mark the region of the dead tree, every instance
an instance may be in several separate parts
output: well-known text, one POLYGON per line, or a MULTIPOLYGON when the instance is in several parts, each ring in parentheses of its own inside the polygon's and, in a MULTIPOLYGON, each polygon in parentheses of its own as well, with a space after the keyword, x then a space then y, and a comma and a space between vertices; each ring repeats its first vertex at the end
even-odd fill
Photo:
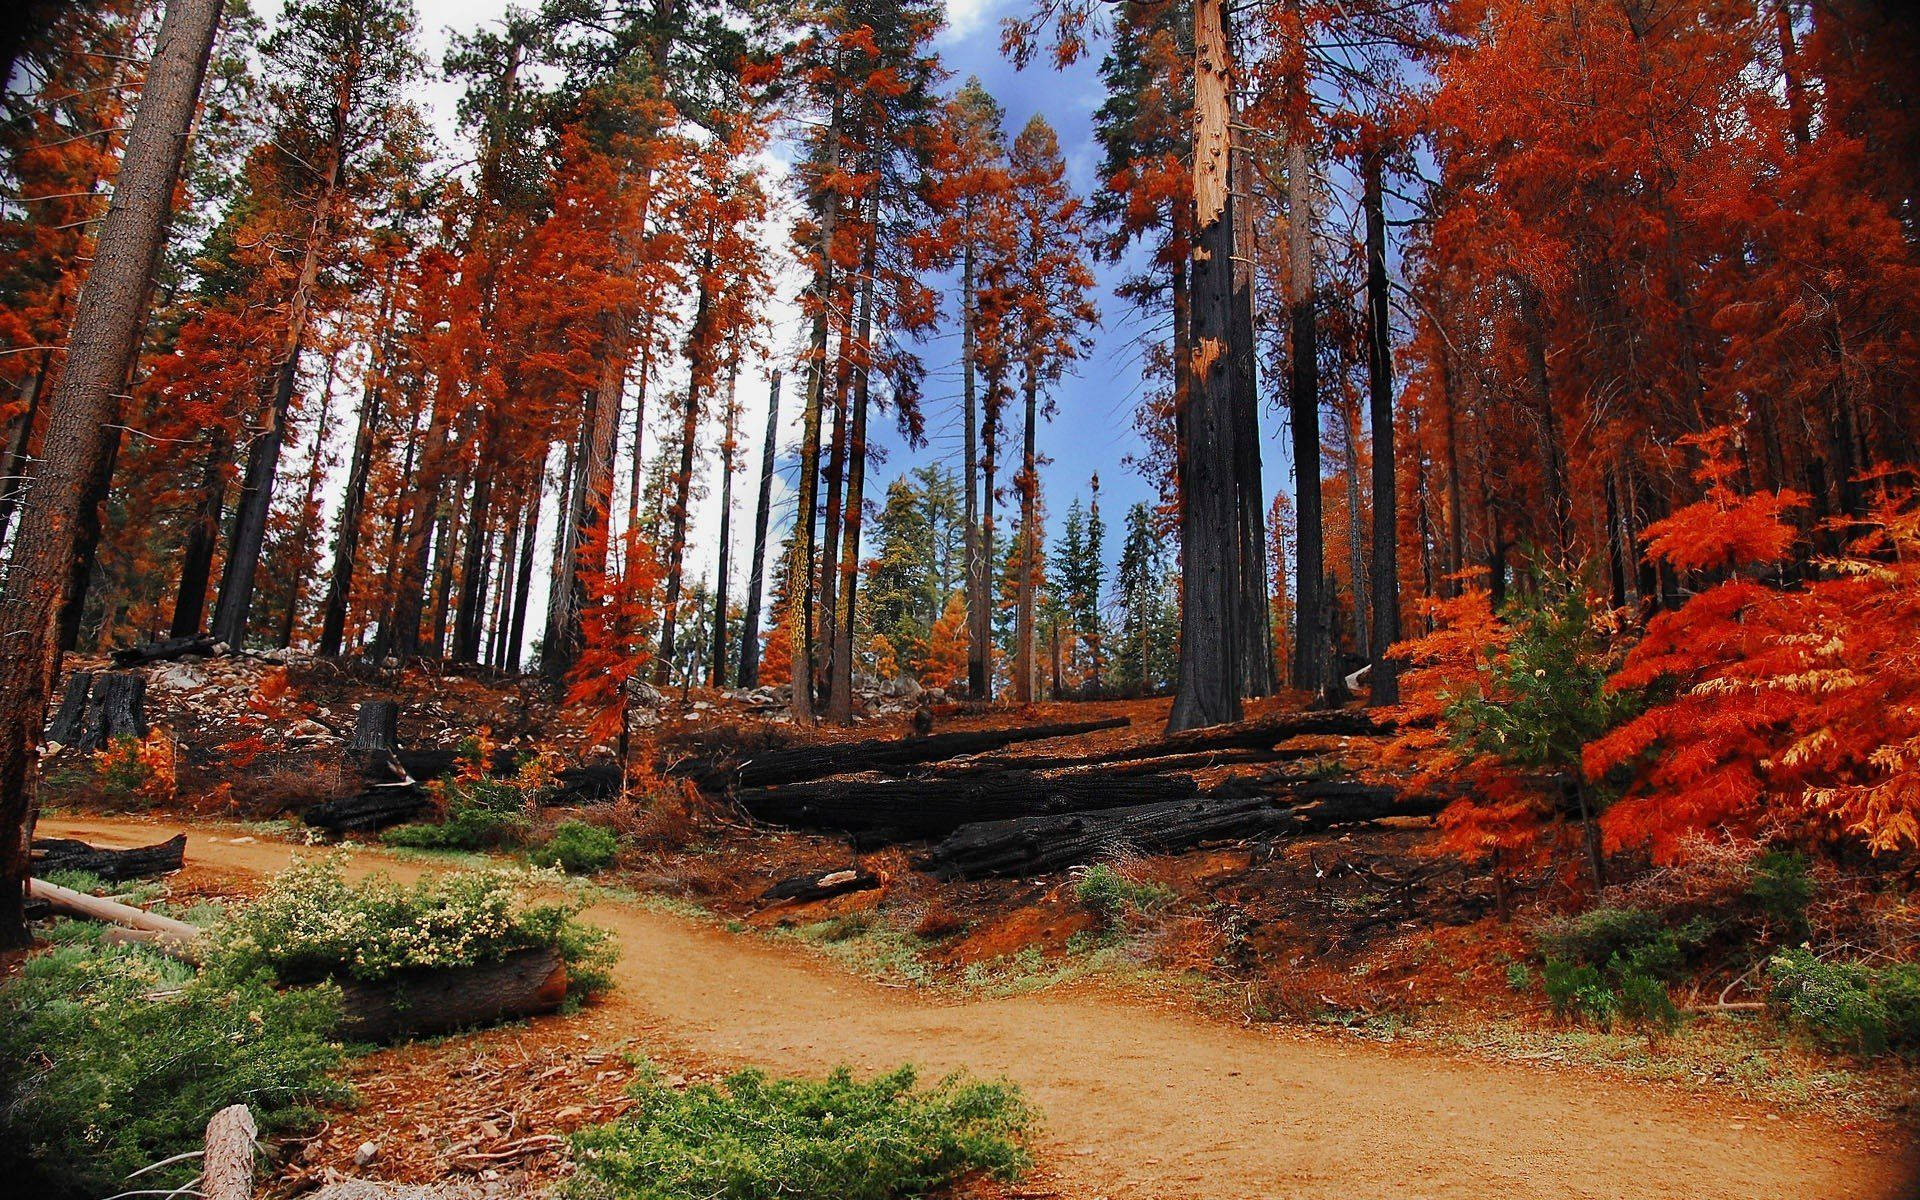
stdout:
POLYGON ((145 679, 138 674, 77 672, 69 681, 66 694, 47 735, 50 741, 89 753, 105 749, 121 738, 144 738, 149 730, 144 714, 145 679))

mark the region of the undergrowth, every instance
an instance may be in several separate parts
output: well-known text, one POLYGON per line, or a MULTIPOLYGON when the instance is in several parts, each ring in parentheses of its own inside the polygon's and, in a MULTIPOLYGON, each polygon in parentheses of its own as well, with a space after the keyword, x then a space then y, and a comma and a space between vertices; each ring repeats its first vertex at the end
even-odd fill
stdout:
POLYGON ((583 1130, 573 1138, 577 1172, 566 1187, 571 1200, 872 1200, 920 1196, 978 1174, 1011 1181, 1031 1163, 1024 1142, 1035 1116, 1015 1086, 1005 1082, 977 1082, 956 1075, 922 1089, 911 1066, 861 1082, 844 1066, 822 1080, 771 1078, 759 1071, 742 1071, 720 1082, 676 1090, 646 1071, 629 1090, 637 1104, 614 1123, 583 1130))
POLYGON ((0 988, 0 1160, 19 1195, 58 1197, 104 1196, 132 1186, 168 1190, 183 1186, 197 1169, 185 1163, 124 1182, 128 1173, 198 1146, 208 1119, 228 1103, 246 1102, 264 1130, 292 1128, 313 1120, 310 1104, 345 1099, 345 1088, 327 1078, 342 1056, 329 1034, 338 1017, 337 989, 278 990, 266 977, 216 978, 138 948, 107 944, 98 926, 64 921, 48 932, 54 948, 28 958, 16 976, 0 988))

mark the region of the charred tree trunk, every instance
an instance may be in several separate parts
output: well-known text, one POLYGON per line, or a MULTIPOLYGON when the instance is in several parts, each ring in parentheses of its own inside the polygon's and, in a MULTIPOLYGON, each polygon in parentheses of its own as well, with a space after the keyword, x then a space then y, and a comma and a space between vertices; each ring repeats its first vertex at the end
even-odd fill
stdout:
POLYGON ((963 249, 961 281, 963 417, 963 478, 965 487, 963 548, 968 635, 968 695, 977 701, 990 697, 990 613, 985 602, 987 559, 981 548, 979 452, 977 433, 978 405, 975 353, 976 331, 976 250, 970 239, 963 249))
POLYGON ((1223 0, 1196 0, 1194 53, 1196 132, 1193 173, 1197 231, 1192 256, 1192 345, 1189 361, 1175 366, 1190 375, 1181 452, 1182 599, 1179 686, 1167 727, 1174 731, 1239 720, 1243 684, 1240 562, 1243 546, 1235 465, 1239 461, 1231 375, 1234 297, 1232 199, 1229 184, 1232 67, 1223 0))
POLYGON ((1287 142, 1287 165, 1291 338, 1290 414, 1295 481, 1296 522, 1295 555, 1295 646, 1292 658, 1294 686, 1318 697, 1331 684, 1332 648, 1324 581, 1324 529, 1321 494, 1321 454, 1315 269, 1312 238, 1313 204, 1306 129, 1291 130, 1287 142))
POLYGON ((116 425, 106 431, 104 451, 89 483, 76 523, 76 550, 69 570, 63 603, 58 620, 59 647, 63 654, 73 651, 77 645, 103 528, 102 519, 103 509, 108 499, 123 434, 116 425))
POLYGON ((1373 511, 1371 584, 1374 638, 1369 700, 1376 706, 1398 703, 1398 663, 1387 652, 1401 637, 1398 566, 1398 521, 1390 314, 1387 277, 1382 153, 1376 148, 1367 154, 1364 165, 1364 201, 1367 225, 1367 281, 1370 417, 1372 429, 1372 499, 1373 511))
POLYGON ((1267 563, 1266 500, 1263 487, 1254 302, 1254 265, 1255 244, 1251 196, 1253 175, 1251 157, 1238 132, 1232 133, 1229 179, 1234 247, 1232 279, 1233 299, 1231 361, 1235 434, 1235 471, 1239 509, 1240 538, 1241 634, 1240 659, 1243 697, 1267 696, 1274 691, 1272 634, 1266 593, 1267 563))
POLYGON ((703 255, 698 296, 694 318, 688 338, 690 376, 682 417, 678 467, 674 483, 675 495, 670 510, 670 534, 665 565, 666 592, 662 609, 662 629, 652 675, 656 686, 668 683, 675 653, 678 609, 683 588, 684 550, 692 495, 696 445, 703 411, 703 393, 711 379, 710 321, 713 301, 714 271, 712 244, 714 229, 710 218, 707 230, 707 247, 703 255))
POLYGON ((740 688, 758 687, 760 653, 759 636, 772 486, 776 462, 781 372, 775 369, 770 376, 767 426, 762 445, 761 468, 755 517, 754 536, 737 681, 740 688))
POLYGON ((208 439, 197 505, 181 556, 181 571, 169 633, 175 637, 191 637, 201 630, 224 503, 224 449, 208 439))
POLYGON ((1032 701, 1036 666, 1034 657, 1035 625, 1035 594, 1038 568, 1037 525, 1038 489, 1036 437, 1037 409, 1037 370, 1031 362, 1024 369, 1023 392, 1025 402, 1022 465, 1016 483, 1021 505, 1015 632, 1016 638, 1013 685, 1014 702, 1025 704, 1032 701))
POLYGON ((734 766, 723 761, 694 764, 685 771, 704 787, 714 788, 736 783, 742 786, 765 788, 853 772, 891 771, 968 754, 985 753, 1018 743, 1081 735, 1130 724, 1128 717, 1028 726, 1005 729, 957 731, 910 739, 886 738, 803 746, 760 754, 734 766))
POLYGON ((503 658, 505 670, 512 674, 520 671, 527 612, 530 601, 535 546, 539 522, 538 518, 546 480, 546 466, 542 460, 535 472, 527 505, 519 552, 518 575, 514 585, 511 616, 506 637, 503 658))
POLYGON ((61 660, 54 625, 75 546, 75 524, 87 485, 105 452, 107 427, 117 421, 119 393, 131 371, 153 274, 222 4, 220 0, 169 0, 108 209, 70 328, 66 363, 51 401, 40 466, 22 507, 5 594, 0 597, 0 628, 8 632, 7 654, 0 656, 0 947, 23 946, 29 941, 23 913, 34 805, 32 777, 48 699, 61 660))
POLYGON ((834 389, 834 421, 826 471, 826 490, 822 530, 822 545, 817 570, 820 629, 813 665, 816 673, 821 677, 830 700, 833 653, 838 643, 839 591, 838 563, 843 520, 842 508, 848 447, 851 401, 851 353, 852 325, 843 320, 840 333, 838 360, 834 389))

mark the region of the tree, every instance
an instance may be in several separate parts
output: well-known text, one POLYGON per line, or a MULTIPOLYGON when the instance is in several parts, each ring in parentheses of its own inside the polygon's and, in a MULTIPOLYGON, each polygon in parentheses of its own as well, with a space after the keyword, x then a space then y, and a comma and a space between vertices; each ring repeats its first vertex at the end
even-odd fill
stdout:
POLYGON ((9 635, 9 653, 0 660, 0 827, 8 831, 0 869, 0 945, 27 945, 24 909, 34 811, 33 779, 48 699, 61 662, 52 621, 64 596, 82 495, 100 465, 106 427, 112 424, 132 363, 196 105, 222 7, 220 0, 170 0, 91 265, 77 302, 60 382, 50 399, 41 468, 25 501, 0 604, 0 625, 9 635))
POLYGON ((767 427, 762 441, 762 455, 751 559, 739 671, 737 682, 740 688, 758 687, 761 652, 759 630, 766 561, 765 557, 779 422, 779 404, 782 375, 777 369, 770 374, 767 427))
MULTIPOLYGON (((618 756, 624 773, 628 769, 631 734, 628 698, 630 685, 643 679, 652 659, 651 629, 657 619, 659 571, 652 548, 631 527, 619 536, 617 556, 604 545, 585 551, 601 567, 587 573, 590 603, 583 612, 583 649, 569 679, 567 703, 591 706, 595 714, 587 730, 589 738, 602 739, 618 734, 618 756)), ((593 526, 605 538, 606 521, 593 526)))
POLYGON ((1021 496, 1020 531, 1014 676, 1014 699, 1024 703, 1033 699, 1035 581, 1039 574, 1037 421, 1051 410, 1051 400, 1042 408, 1043 395, 1090 346, 1087 329, 1099 319, 1090 295, 1094 281, 1084 253, 1084 222, 1080 203, 1067 186, 1057 136, 1038 115, 1015 138, 1009 153, 1008 257, 997 257, 987 268, 1000 313, 991 333, 1003 340, 1004 356, 1017 365, 1025 412, 1022 464, 1014 483, 1021 496))

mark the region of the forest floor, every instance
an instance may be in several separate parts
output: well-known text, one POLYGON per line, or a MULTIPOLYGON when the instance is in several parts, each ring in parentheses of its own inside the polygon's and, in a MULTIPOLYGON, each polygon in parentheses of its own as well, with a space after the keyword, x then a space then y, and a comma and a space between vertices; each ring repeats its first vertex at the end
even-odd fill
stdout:
MULTIPOLYGON (((602 888, 585 916, 615 934, 622 952, 612 989, 578 1015, 388 1050, 358 1060, 352 1075, 362 1103, 334 1118, 298 1158, 296 1178, 352 1171, 356 1148, 369 1141, 379 1148, 363 1174, 424 1180, 456 1169, 510 1186, 548 1174, 559 1133, 619 1112, 633 1055, 645 1055, 673 1077, 696 1079, 744 1065, 814 1075, 842 1062, 873 1071, 911 1061, 930 1074, 958 1070, 1016 1080, 1044 1113, 1038 1172, 1006 1195, 1033 1197, 1643 1197, 1852 1197, 1909 1200, 1920 1186, 1920 1161, 1908 1126, 1867 1116, 1840 1121, 1829 1114, 1597 1072, 1547 1052, 1518 1061, 1293 1025, 1250 1025, 1204 1014, 1187 997, 1090 978, 1025 993, 912 988, 861 977, 798 944, 751 935, 745 926, 602 888)), ((44 832, 126 847, 189 831, 189 869, 175 880, 175 893, 243 895, 299 852, 256 825, 123 817, 60 817, 42 821, 44 832)), ((404 880, 444 865, 365 847, 345 851, 350 874, 381 870, 404 880)))

